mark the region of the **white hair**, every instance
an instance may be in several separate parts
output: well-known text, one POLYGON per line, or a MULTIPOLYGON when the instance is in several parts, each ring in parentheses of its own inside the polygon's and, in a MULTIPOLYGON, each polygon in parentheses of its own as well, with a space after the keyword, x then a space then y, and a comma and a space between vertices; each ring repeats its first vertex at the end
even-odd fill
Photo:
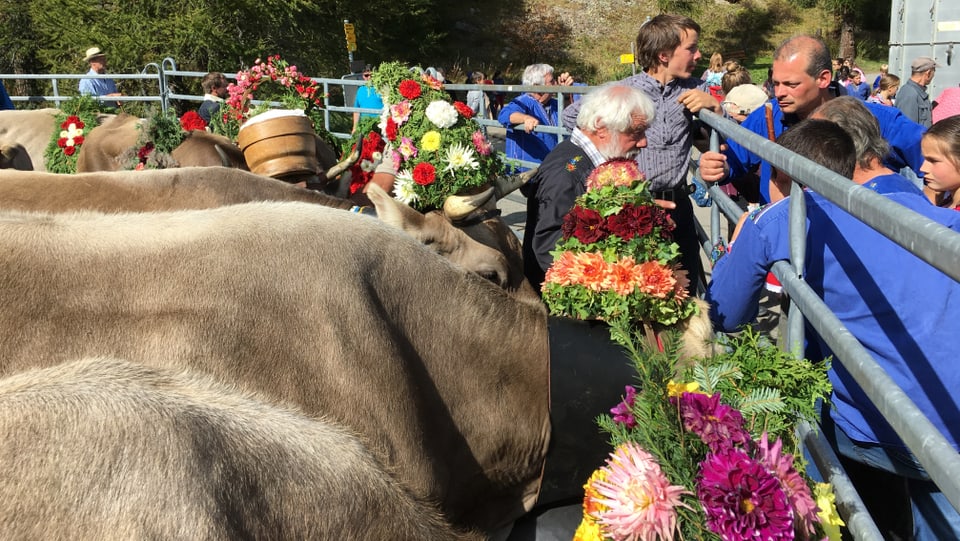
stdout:
POLYGON ((634 122, 633 115, 639 114, 643 116, 645 124, 649 126, 653 121, 656 110, 654 103, 640 90, 634 87, 618 83, 609 83, 583 96, 576 122, 577 127, 584 131, 593 132, 603 127, 616 132, 625 133, 633 127, 634 122))
POLYGON ((545 81, 546 75, 554 73, 554 68, 547 64, 533 64, 526 67, 524 70, 522 78, 522 84, 526 86, 544 85, 545 81))

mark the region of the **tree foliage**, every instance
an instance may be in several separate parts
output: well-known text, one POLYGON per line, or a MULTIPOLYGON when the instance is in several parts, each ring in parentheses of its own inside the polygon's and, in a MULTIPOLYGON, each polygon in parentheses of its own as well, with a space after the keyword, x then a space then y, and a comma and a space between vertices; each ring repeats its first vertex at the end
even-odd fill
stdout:
MULTIPOLYGON (((255 59, 278 53, 309 76, 338 77, 350 70, 342 25, 345 19, 355 25, 358 49, 353 58, 375 64, 387 61, 447 67, 454 81, 462 81, 462 72, 479 69, 489 74, 502 70, 514 81, 523 65, 543 61, 589 82, 609 79, 620 66, 616 58, 628 50, 643 17, 661 12, 686 13, 697 19, 705 29, 700 41, 705 50, 747 49, 753 53, 767 50, 777 26, 795 24, 780 18, 789 12, 799 12, 792 5, 834 5, 836 12, 876 18, 876 13, 889 9, 889 2, 867 10, 863 0, 745 0, 729 4, 708 4, 703 0, 644 0, 613 6, 539 0, 406 0, 368 0, 361 2, 342 0, 140 0, 132 3, 115 0, 0 0, 0 73, 82 73, 88 68, 82 59, 85 49, 96 45, 107 51, 110 73, 133 73, 171 57, 179 70, 204 72, 214 70, 231 73, 250 66, 255 59), (603 18, 611 8, 617 13, 603 18)), ((51 91, 46 82, 7 81, 14 94, 39 94, 51 91)), ((157 93, 130 80, 117 80, 121 90, 126 94, 157 93)), ((190 79, 177 92, 199 94, 198 80, 190 79)), ((60 81, 61 93, 71 93, 77 81, 60 81)))

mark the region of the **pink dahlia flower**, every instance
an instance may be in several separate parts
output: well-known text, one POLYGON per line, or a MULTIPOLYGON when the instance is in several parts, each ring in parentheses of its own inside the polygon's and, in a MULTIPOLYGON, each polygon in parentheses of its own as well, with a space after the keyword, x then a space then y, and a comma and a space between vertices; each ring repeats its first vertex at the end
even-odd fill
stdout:
POLYGON ((767 433, 763 433, 757 449, 757 455, 760 462, 777 477, 797 520, 798 530, 808 537, 816 533, 813 523, 819 523, 820 519, 818 515, 819 509, 814 500, 809 486, 793 466, 793 456, 788 453, 782 453, 782 441, 778 438, 772 445, 768 443, 767 433))
POLYGON ((737 448, 727 448, 708 455, 700 465, 700 477, 698 487, 698 496, 706 515, 708 528, 726 541, 734 541, 748 539, 760 539, 773 541, 794 539, 793 513, 777 478, 759 462, 749 457, 744 450, 737 448))
POLYGON ((721 395, 717 393, 711 396, 698 393, 683 393, 679 399, 680 412, 685 429, 699 436, 704 443, 715 453, 724 448, 731 447, 737 444, 747 445, 752 441, 749 433, 744 429, 742 414, 737 410, 720 402, 721 395))
POLYGON ((636 421, 630 410, 635 403, 636 389, 629 385, 625 387, 625 396, 622 402, 610 410, 613 417, 613 422, 623 424, 628 428, 632 428, 636 426, 636 421))
POLYGON ((682 495, 691 493, 680 486, 671 485, 654 457, 632 441, 619 446, 607 461, 607 465, 602 469, 607 471, 605 479, 594 481, 593 486, 599 498, 597 503, 607 509, 597 512, 597 521, 603 534, 615 541, 654 541, 658 539, 672 541, 676 527, 677 515, 675 507, 684 505, 681 500, 682 495))

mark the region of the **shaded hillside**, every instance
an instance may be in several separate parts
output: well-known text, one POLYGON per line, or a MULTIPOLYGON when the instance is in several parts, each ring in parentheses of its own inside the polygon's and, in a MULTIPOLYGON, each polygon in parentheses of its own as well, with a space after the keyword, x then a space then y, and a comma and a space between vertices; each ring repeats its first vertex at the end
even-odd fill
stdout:
MULTIPOLYGON (((489 9, 477 11, 470 2, 471 22, 448 36, 438 63, 455 68, 454 73, 478 68, 488 72, 505 68, 515 77, 523 66, 535 62, 546 62, 564 70, 569 70, 588 82, 608 80, 629 74, 630 67, 618 63, 619 55, 631 52, 631 45, 642 22, 659 12, 657 0, 525 0, 513 3, 505 9, 499 0, 485 2, 489 9)), ((710 0, 694 18, 702 25, 701 49, 706 60, 713 52, 746 51, 748 60, 768 56, 781 40, 796 33, 821 34, 834 49, 837 40, 833 18, 817 7, 801 8, 787 0, 743 0, 736 2, 710 0)), ((882 36, 863 33, 872 40, 864 43, 874 49, 883 50, 882 36)))

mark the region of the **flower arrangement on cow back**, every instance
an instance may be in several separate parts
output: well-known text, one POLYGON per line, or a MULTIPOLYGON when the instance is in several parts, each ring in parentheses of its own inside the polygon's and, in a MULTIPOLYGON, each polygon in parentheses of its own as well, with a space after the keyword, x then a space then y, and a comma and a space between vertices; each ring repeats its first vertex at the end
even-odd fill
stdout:
POLYGON ((598 166, 587 179, 587 189, 564 219, 561 237, 554 252, 554 262, 547 272, 542 288, 543 298, 553 314, 608 321, 654 322, 664 325, 672 325, 696 313, 697 307, 687 294, 688 274, 678 266, 679 249, 672 239, 673 224, 666 212, 654 202, 643 176, 632 159, 615 159, 598 166))
POLYGON ((54 119, 55 126, 50 140, 44 154, 44 159, 46 170, 53 173, 71 174, 76 172, 78 155, 86 137, 97 124, 97 116, 99 112, 99 104, 94 98, 85 95, 72 98, 64 103, 54 119))
POLYGON ((315 127, 322 126, 322 110, 324 95, 321 86, 278 55, 271 55, 264 61, 258 57, 249 69, 237 71, 236 82, 228 84, 228 96, 221 110, 222 117, 211 123, 212 130, 235 140, 240 125, 249 118, 270 108, 270 102, 280 102, 283 108, 301 110, 312 120, 315 127), (263 103, 253 105, 254 99, 263 103))
POLYGON ((440 81, 396 62, 380 64, 372 74, 372 83, 380 93, 385 105, 378 128, 385 144, 381 158, 390 160, 397 174, 394 189, 395 198, 419 210, 439 209, 448 196, 484 186, 502 170, 502 163, 473 116, 472 110, 464 103, 452 100, 440 81))
MULTIPOLYGON (((669 336, 666 351, 647 351, 648 356, 635 355, 645 344, 639 335, 620 337, 634 355, 638 387, 626 386, 621 402, 599 420, 601 428, 610 435, 614 448, 604 466, 596 470, 584 486, 583 520, 574 539, 578 541, 681 539, 764 539, 777 540, 838 538, 841 522, 832 503, 833 494, 829 485, 810 482, 794 434, 797 423, 816 419, 815 401, 830 395, 827 366, 795 358, 748 332, 727 342, 725 352, 712 358, 678 364, 676 336, 669 336)), ((621 326, 615 332, 630 332, 621 326)))

